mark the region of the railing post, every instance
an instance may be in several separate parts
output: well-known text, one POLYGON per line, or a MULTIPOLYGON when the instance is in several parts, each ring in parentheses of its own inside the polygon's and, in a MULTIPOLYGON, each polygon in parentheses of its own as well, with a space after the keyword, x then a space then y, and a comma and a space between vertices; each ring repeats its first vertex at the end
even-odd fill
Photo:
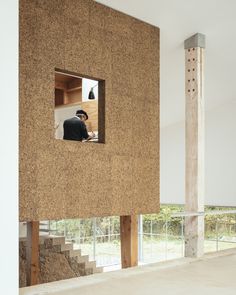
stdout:
POLYGON ((139 252, 138 250, 139 256, 139 261, 143 261, 143 217, 144 216, 140 215, 138 217, 138 242, 139 248, 138 246, 139 252))
POLYGON ((182 248, 182 254, 184 257, 184 218, 185 217, 181 216, 181 234, 182 248))
POLYGON ((79 248, 81 248, 81 221, 79 218, 79 225, 78 223, 79 227, 79 234, 78 238, 79 242, 79 248))
POLYGON ((236 213, 235 215, 235 236, 236 234, 236 213))
POLYGON ((168 226, 167 215, 165 215, 165 260, 167 260, 168 245, 168 226))
POLYGON ((110 244, 111 240, 111 221, 110 223, 111 217, 108 217, 109 222, 108 229, 108 241, 110 244))
POLYGON ((49 219, 48 224, 49 235, 51 235, 51 221, 49 219))
POLYGON ((216 222, 216 249, 217 253, 219 251, 218 238, 219 240, 218 226, 218 217, 217 215, 216 222))
POLYGON ((93 218, 93 259, 96 260, 96 218, 93 218))
POLYGON ((66 220, 64 218, 64 235, 66 239, 66 231, 67 233, 66 226, 66 220))
POLYGON ((150 230, 151 244, 151 259, 153 256, 153 223, 151 218, 150 230))

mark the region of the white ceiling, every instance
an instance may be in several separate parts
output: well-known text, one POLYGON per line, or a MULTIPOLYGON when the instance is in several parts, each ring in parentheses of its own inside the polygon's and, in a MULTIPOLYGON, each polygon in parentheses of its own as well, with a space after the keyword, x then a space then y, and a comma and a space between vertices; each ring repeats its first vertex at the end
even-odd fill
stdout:
POLYGON ((205 92, 206 110, 226 103, 232 100, 236 101, 236 70, 236 0, 97 0, 101 3, 154 25, 160 27, 161 37, 161 123, 162 127, 175 123, 184 119, 184 57, 184 51, 183 44, 184 40, 198 32, 206 35, 205 76, 205 92))

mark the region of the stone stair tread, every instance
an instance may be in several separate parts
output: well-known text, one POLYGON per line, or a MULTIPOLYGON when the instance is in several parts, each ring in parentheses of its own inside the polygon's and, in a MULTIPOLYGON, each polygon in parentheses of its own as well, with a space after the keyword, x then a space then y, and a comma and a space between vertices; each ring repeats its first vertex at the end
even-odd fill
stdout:
POLYGON ((48 236, 44 236, 39 236, 39 244, 43 245, 41 244, 43 244, 45 239, 46 239, 46 237, 48 238, 48 236))
POLYGON ((61 245, 61 250, 64 251, 68 251, 66 250, 72 251, 73 249, 73 243, 66 243, 61 245))
POLYGON ((94 271, 94 273, 102 273, 103 271, 103 267, 97 267, 93 269, 94 271))
POLYGON ((90 275, 94 273, 94 272, 93 268, 85 268, 85 275, 90 275))
POLYGON ((96 262, 94 261, 87 261, 89 262, 85 262, 86 269, 87 268, 91 268, 95 269, 96 267, 96 262))
POLYGON ((53 245, 60 245, 65 244, 65 237, 59 237, 61 236, 56 237, 50 236, 50 237, 52 240, 53 245))
POLYGON ((89 255, 80 255, 82 256, 77 256, 77 262, 80 263, 84 263, 85 261, 85 263, 89 261, 89 255))
POLYGON ((85 264, 87 268, 88 265, 88 267, 92 267, 93 269, 96 268, 96 261, 89 261, 85 264))
POLYGON ((95 273, 96 267, 97 269, 96 265, 96 261, 90 261, 89 259, 89 255, 83 255, 78 257, 77 258, 77 262, 80 263, 85 263, 85 268, 87 269, 92 268, 94 273, 95 273))
POLYGON ((81 257, 81 250, 79 249, 70 249, 70 257, 81 257))

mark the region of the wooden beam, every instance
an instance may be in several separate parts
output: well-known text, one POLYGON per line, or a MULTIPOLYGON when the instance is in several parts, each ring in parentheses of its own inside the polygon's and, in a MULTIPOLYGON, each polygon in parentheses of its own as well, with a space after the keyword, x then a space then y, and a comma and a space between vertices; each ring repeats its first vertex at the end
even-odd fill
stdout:
POLYGON ((79 90, 82 90, 82 86, 77 86, 79 87, 76 87, 69 89, 66 90, 67 93, 79 90))
POLYGON ((126 268, 136 266, 138 265, 138 220, 137 215, 130 215, 126 216, 121 216, 120 219, 120 227, 121 249, 121 254, 122 268, 126 268))
POLYGON ((66 83, 61 81, 55 80, 55 88, 63 90, 66 90, 67 86, 66 83))
POLYGON ((105 105, 105 82, 106 81, 102 80, 98 82, 98 126, 99 142, 101 143, 105 143, 105 105))
POLYGON ((82 79, 80 78, 74 78, 67 82, 67 92, 70 91, 78 89, 82 89, 82 79))
POLYGON ((27 270, 26 272, 27 276, 26 281, 27 279, 27 286, 35 285, 38 284, 39 266, 39 221, 30 221, 32 222, 27 222, 27 240, 26 251, 26 255, 27 265, 26 263, 27 270))
MULTIPOLYGON (((186 183, 185 194, 185 210, 188 212, 198 213, 204 211, 204 93, 203 89, 204 75, 204 50, 205 42, 204 35, 200 34, 196 34, 185 41, 185 76, 186 108, 186 121, 185 130, 186 154, 185 185, 186 183)), ((185 217, 185 257, 201 257, 204 253, 204 216, 185 217)))

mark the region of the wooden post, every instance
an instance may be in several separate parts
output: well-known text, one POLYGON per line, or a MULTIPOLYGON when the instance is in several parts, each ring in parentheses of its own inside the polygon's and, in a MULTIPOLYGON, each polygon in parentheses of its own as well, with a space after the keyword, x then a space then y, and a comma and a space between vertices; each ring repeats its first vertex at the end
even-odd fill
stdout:
POLYGON ((27 240, 26 251, 27 269, 26 274, 27 272, 27 286, 35 285, 38 284, 39 266, 39 221, 30 221, 32 222, 27 222, 27 240))
POLYGON ((126 216, 121 216, 120 219, 120 228, 121 250, 121 254, 122 268, 126 268, 136 266, 138 265, 138 220, 137 215, 130 215, 126 216))
MULTIPOLYGON (((185 211, 195 213, 204 212, 204 97, 203 93, 204 61, 205 35, 197 34, 185 40, 185 82, 186 104, 186 124, 185 128, 186 150, 186 174, 185 178, 186 182, 185 195, 185 211)), ((185 224, 185 257, 201 257, 204 253, 204 216, 195 216, 191 217, 186 217, 185 224)))

